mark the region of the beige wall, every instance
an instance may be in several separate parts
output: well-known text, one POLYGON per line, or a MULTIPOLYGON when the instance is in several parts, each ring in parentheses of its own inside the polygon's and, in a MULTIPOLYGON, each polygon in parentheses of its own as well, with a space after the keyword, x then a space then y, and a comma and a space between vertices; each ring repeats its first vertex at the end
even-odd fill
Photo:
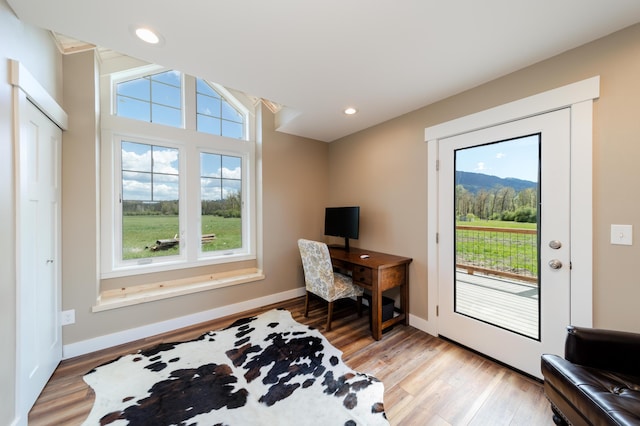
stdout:
POLYGON ((40 82, 58 102, 62 105, 62 63, 61 56, 48 32, 24 25, 15 16, 4 0, 0 0, 0 231, 0 297, 0 340, 6 349, 2 351, 0 366, 0 424, 9 424, 15 416, 15 379, 16 363, 15 354, 16 332, 16 310, 15 227, 14 169, 12 93, 8 73, 8 59, 18 59, 40 82))
MULTIPOLYGON (((96 313, 90 311, 96 302, 100 284, 97 264, 99 231, 97 183, 99 142, 96 136, 96 82, 96 63, 93 52, 85 52, 64 57, 65 107, 70 115, 70 130, 64 134, 63 157, 63 310, 72 309, 76 310, 76 323, 63 327, 63 343, 67 345, 126 330, 283 292, 302 287, 303 281, 296 241, 300 236, 318 237, 321 230, 322 211, 328 196, 328 144, 274 132, 274 115, 262 106, 262 131, 263 239, 264 252, 263 269, 267 279, 259 281, 96 313)), ((139 276, 129 280, 128 285, 147 282, 154 276, 139 276)), ((158 279, 170 279, 175 273, 155 274, 158 279)), ((193 275, 200 275, 210 272, 199 268, 193 275)))
MULTIPOLYGON (((265 280, 101 313, 90 313, 98 291, 97 262, 97 222, 96 164, 97 158, 95 81, 93 52, 64 58, 64 108, 70 113, 70 129, 63 135, 63 309, 76 309, 76 324, 63 328, 65 345, 103 335, 301 287, 303 283, 296 239, 302 237, 322 239, 323 210, 326 205, 357 204, 362 207, 361 238, 352 245, 411 256, 414 260, 411 269, 411 314, 427 319, 426 185, 427 154, 423 128, 589 77, 601 75, 601 97, 595 104, 594 131, 594 318, 596 326, 640 331, 640 311, 634 308, 640 292, 634 261, 639 257, 639 242, 630 247, 609 245, 609 226, 613 223, 633 224, 638 230, 639 202, 633 191, 640 180, 639 158, 640 112, 640 24, 626 30, 333 143, 327 144, 275 132, 272 113, 262 106, 262 160, 264 253, 265 280)), ((0 341, 15 343, 15 233, 11 95, 5 64, 0 67, 0 234, 9 237, 0 239, 0 313, 0 341)), ((59 102, 63 97, 63 61, 47 32, 25 26, 14 17, 4 0, 0 0, 0 57, 20 59, 59 102)), ((0 367, 0 413, 10 419, 14 411, 15 351, 9 350, 4 353, 0 367)))
POLYGON ((594 165, 593 169, 594 217, 594 326, 626 330, 640 331, 640 313, 635 304, 640 297, 640 280, 634 264, 640 256, 640 238, 637 233, 633 246, 614 246, 609 243, 610 224, 630 224, 640 230, 640 202, 636 194, 640 181, 640 142, 640 24, 491 82, 330 144, 330 201, 335 202, 360 203, 363 219, 359 246, 402 254, 415 258, 411 270, 411 313, 427 319, 426 223, 429 213, 425 199, 427 192, 426 170, 427 164, 424 131, 426 127, 597 75, 601 76, 601 95, 594 108, 594 165))

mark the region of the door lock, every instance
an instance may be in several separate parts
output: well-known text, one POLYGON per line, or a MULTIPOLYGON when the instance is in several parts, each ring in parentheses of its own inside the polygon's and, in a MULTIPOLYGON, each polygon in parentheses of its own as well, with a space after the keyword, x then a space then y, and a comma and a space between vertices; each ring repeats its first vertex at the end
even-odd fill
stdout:
POLYGON ((562 243, 558 240, 551 240, 549 243, 549 247, 553 249, 559 249, 562 247, 562 243))

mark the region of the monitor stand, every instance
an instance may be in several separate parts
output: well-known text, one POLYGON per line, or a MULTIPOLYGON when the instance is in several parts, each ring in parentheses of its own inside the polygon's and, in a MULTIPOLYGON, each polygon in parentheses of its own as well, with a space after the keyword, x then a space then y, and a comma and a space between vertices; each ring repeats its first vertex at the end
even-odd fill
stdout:
POLYGON ((350 250, 349 242, 349 238, 346 238, 345 236, 345 241, 344 245, 336 244, 328 244, 328 247, 332 248, 337 249, 343 250, 349 252, 350 250))

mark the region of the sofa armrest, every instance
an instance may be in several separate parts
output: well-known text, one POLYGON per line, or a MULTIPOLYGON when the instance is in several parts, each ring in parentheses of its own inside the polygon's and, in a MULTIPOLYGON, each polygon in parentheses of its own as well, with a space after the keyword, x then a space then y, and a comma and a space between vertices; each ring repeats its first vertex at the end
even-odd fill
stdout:
POLYGON ((565 359, 573 363, 588 367, 602 369, 636 376, 640 376, 640 334, 627 332, 569 326, 565 346, 565 359))

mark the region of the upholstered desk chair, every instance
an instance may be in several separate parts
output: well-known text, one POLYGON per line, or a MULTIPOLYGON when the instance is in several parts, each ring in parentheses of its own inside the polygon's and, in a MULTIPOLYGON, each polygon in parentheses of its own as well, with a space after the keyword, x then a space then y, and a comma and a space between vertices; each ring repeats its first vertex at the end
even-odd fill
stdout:
POLYGON ((351 277, 340 273, 334 272, 328 248, 325 243, 302 239, 298 239, 298 245, 302 260, 306 287, 305 312, 305 317, 308 317, 309 304, 309 295, 312 293, 320 297, 328 302, 328 314, 327 318, 326 331, 330 331, 333 311, 333 301, 343 298, 357 297, 358 315, 363 315, 361 310, 363 290, 361 287, 354 285, 351 277))

